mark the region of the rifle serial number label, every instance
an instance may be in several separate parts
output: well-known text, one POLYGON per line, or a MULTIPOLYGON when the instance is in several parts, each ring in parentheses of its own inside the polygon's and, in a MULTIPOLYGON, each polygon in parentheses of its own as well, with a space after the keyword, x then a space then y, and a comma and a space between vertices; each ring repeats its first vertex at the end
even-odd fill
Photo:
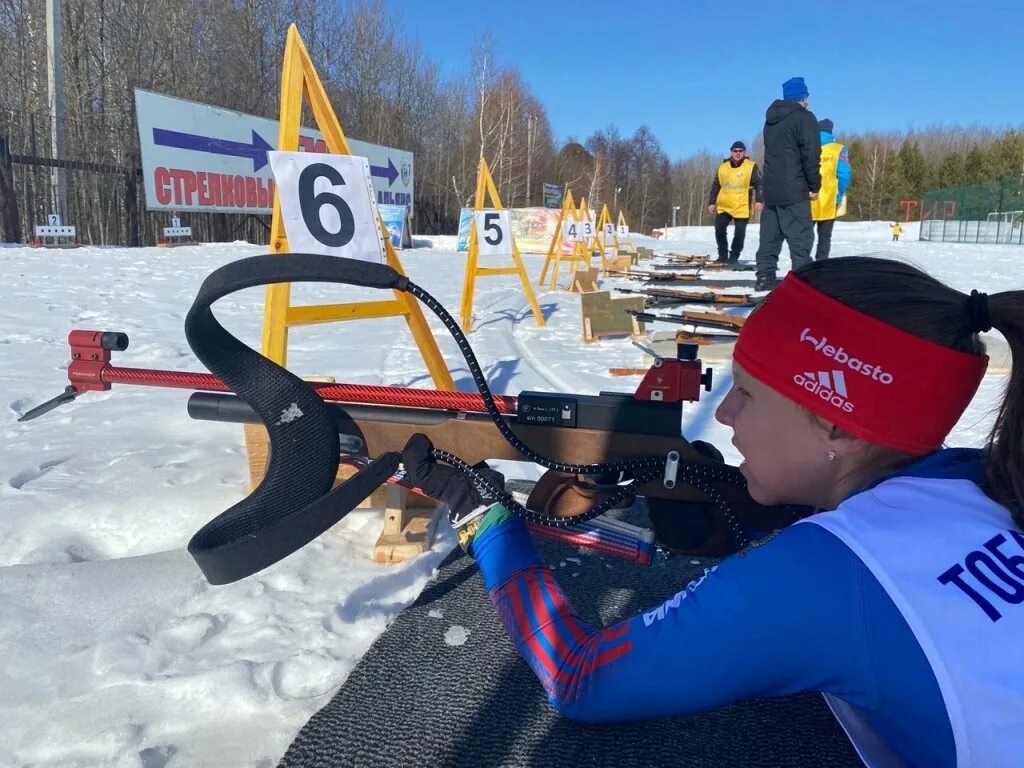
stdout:
POLYGON ((575 428, 577 421, 577 402, 569 398, 560 398, 556 396, 539 397, 534 395, 525 396, 521 395, 518 401, 517 422, 523 424, 575 428))

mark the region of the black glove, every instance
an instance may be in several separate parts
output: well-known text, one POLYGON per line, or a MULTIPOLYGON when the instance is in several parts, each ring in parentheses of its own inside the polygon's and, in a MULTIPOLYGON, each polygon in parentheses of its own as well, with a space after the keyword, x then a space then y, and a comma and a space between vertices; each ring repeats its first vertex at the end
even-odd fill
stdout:
MULTIPOLYGON (((475 510, 489 507, 500 500, 490 490, 480 485, 468 474, 456 468, 438 464, 433 455, 433 445, 426 435, 418 433, 411 437, 403 450, 402 461, 410 482, 428 495, 445 503, 449 508, 449 520, 458 528, 467 522, 475 510)), ((482 462, 473 468, 486 477, 491 484, 503 490, 505 477, 482 462)))
POLYGON ((724 458, 721 452, 713 445, 705 441, 698 440, 691 441, 690 445, 699 453, 704 456, 717 462, 724 463, 724 458))

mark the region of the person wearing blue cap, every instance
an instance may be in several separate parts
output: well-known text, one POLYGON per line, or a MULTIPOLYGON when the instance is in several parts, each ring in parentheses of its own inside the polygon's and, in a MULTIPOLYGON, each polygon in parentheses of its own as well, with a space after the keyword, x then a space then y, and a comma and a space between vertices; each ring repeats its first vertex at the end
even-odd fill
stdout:
POLYGON ((764 143, 763 189, 764 205, 760 227, 760 243, 756 256, 757 291, 771 290, 777 283, 777 262, 784 241, 788 244, 793 270, 811 262, 810 252, 815 238, 811 216, 811 201, 816 198, 821 186, 820 162, 821 148, 817 117, 807 108, 809 92, 803 77, 792 77, 783 84, 783 98, 773 102, 767 111, 763 133, 764 143))

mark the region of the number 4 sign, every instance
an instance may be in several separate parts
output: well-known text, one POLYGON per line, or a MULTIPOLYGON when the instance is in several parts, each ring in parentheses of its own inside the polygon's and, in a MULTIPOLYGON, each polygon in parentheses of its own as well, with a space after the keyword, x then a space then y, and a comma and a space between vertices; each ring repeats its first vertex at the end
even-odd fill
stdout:
POLYGON ((579 222, 571 221, 563 221, 563 240, 567 242, 576 242, 581 240, 581 226, 579 222))
POLYGON ((268 155, 278 191, 282 217, 291 252, 318 253, 381 263, 385 261, 384 248, 378 214, 373 200, 368 161, 362 157, 315 153, 270 151, 268 155))
POLYGON ((509 214, 508 210, 480 210, 474 212, 478 249, 479 256, 496 256, 513 254, 510 234, 511 230, 509 214))

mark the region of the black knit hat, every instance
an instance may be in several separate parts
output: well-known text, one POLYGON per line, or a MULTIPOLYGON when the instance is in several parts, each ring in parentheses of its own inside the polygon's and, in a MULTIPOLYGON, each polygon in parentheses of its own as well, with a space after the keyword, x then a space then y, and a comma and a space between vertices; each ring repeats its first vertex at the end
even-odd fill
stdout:
POLYGON ((730 150, 742 149, 742 150, 746 151, 746 145, 741 141, 736 140, 731 146, 730 150))
POLYGON ((834 125, 832 120, 826 118, 819 121, 818 126, 819 130, 824 131, 831 133, 833 132, 834 125))

